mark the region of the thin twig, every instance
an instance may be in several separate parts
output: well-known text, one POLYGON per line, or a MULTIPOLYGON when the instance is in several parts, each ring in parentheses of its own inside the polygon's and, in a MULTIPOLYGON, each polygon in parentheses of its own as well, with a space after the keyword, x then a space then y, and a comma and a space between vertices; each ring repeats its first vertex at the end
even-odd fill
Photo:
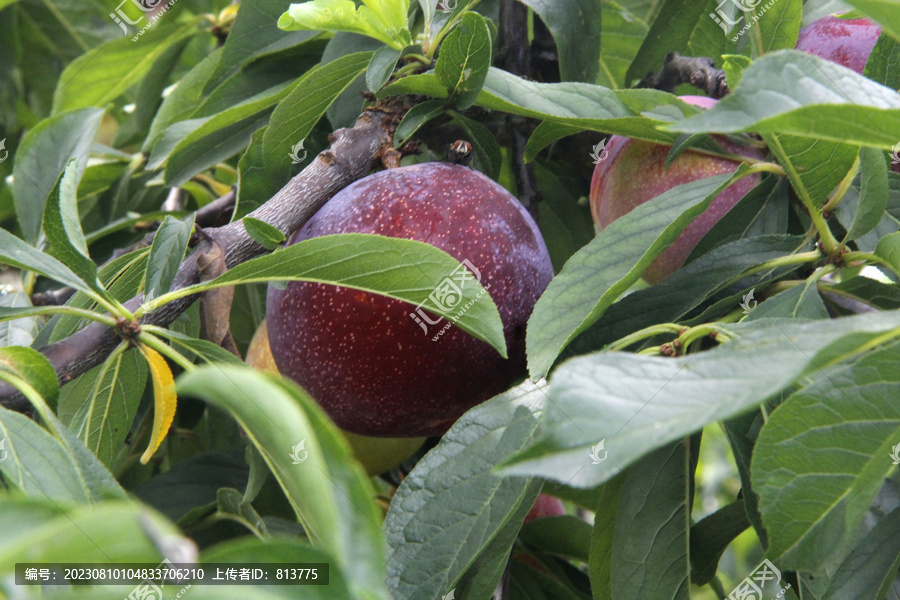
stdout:
POLYGON ((713 60, 706 57, 687 57, 671 51, 666 57, 663 67, 656 73, 651 73, 636 86, 642 88, 650 88, 670 92, 674 92, 678 85, 686 83, 704 91, 707 95, 715 99, 719 99, 730 93, 724 70, 716 68, 713 60))

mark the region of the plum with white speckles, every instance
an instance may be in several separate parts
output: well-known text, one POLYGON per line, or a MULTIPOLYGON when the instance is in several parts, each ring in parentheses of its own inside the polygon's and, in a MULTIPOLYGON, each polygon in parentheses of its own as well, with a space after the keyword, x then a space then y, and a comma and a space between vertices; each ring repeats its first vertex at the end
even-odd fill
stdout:
MULTIPOLYGON (((280 372, 298 382, 315 398, 342 429, 363 435, 390 437, 412 437, 441 434, 468 409, 502 391, 525 372, 525 327, 534 305, 553 275, 550 257, 536 224, 515 198, 497 183, 467 167, 436 162, 387 170, 369 176, 342 190, 289 239, 289 244, 314 237, 340 233, 371 233, 426 242, 462 261, 467 260, 481 273, 481 282, 497 305, 504 328, 509 360, 503 359, 491 346, 442 321, 422 327, 410 316, 416 308, 405 302, 370 293, 323 284, 292 282, 282 289, 270 285, 267 300, 267 323, 274 357, 280 372)), ((427 313, 429 322, 438 318, 427 313)))
MULTIPOLYGON (((595 225, 599 231, 638 206, 677 186, 711 176, 734 172, 740 166, 737 162, 688 150, 675 159, 666 171, 665 161, 671 147, 646 141, 612 135, 606 146, 608 156, 595 167, 590 190, 590 206, 595 225)), ((695 219, 674 242, 643 273, 644 280, 652 284, 657 283, 681 267, 690 253, 704 235, 751 189, 760 182, 760 176, 756 174, 744 178, 730 186, 715 198, 705 212, 695 219)), ((716 135, 716 141, 729 153, 761 159, 766 154, 760 149, 741 145, 716 135)), ((685 102, 709 109, 716 101, 707 97, 681 96, 685 102)))

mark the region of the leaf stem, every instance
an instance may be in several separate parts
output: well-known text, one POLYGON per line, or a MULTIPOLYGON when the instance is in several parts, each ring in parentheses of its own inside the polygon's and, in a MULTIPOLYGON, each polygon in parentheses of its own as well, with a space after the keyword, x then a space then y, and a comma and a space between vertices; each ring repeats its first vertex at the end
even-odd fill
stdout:
POLYGON ((795 191, 808 213, 818 234, 823 247, 828 255, 834 255, 840 246, 830 229, 823 215, 816 207, 807 189, 777 136, 773 135, 763 135, 764 139, 781 163, 786 175, 795 191))
POLYGON ((781 267, 814 262, 822 259, 822 253, 817 250, 788 255, 765 262, 742 273, 741 278, 760 272, 763 272, 781 267))
POLYGON ((895 275, 900 278, 900 272, 893 265, 876 254, 859 251, 852 251, 844 253, 841 257, 845 264, 858 261, 864 261, 870 263, 874 263, 887 268, 895 275))
POLYGON ((685 327, 674 323, 664 323, 650 326, 628 335, 610 344, 606 349, 609 351, 620 351, 634 344, 658 335, 669 333, 679 334, 685 327))
POLYGON ((858 153, 851 168, 835 190, 833 194, 822 208, 823 214, 827 214, 833 211, 846 194, 859 171, 860 167, 860 158, 858 153))
POLYGON ((144 344, 170 359, 181 367, 187 372, 194 371, 197 367, 183 355, 164 342, 154 335, 143 331, 137 335, 138 341, 144 344))
POLYGON ((110 316, 92 311, 64 305, 56 305, 54 306, 35 306, 28 310, 17 311, 13 314, 4 315, 2 307, 0 310, 0 322, 26 317, 59 314, 74 316, 98 322, 113 328, 116 326, 116 320, 110 316))

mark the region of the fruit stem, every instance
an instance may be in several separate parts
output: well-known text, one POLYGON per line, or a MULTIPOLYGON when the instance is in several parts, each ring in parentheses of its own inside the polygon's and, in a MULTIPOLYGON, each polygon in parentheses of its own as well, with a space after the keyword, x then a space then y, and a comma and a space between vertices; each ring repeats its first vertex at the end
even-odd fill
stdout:
POLYGON ((614 342, 605 349, 611 351, 620 351, 636 343, 655 336, 668 333, 680 333, 685 327, 672 323, 664 323, 650 326, 628 335, 614 342))
POLYGON ((858 154, 853 165, 827 202, 822 208, 823 215, 833 212, 834 208, 838 205, 845 195, 859 171, 860 167, 860 159, 858 154))

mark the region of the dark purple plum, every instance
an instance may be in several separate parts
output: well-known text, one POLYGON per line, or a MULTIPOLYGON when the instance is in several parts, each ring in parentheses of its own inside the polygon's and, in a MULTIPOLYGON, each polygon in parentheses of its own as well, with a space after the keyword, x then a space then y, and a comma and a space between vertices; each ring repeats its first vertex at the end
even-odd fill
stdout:
POLYGON ((468 167, 438 163, 429 163, 381 171, 344 188, 288 240, 288 244, 319 236, 342 233, 371 233, 426 242, 473 266, 499 309, 510 359, 503 359, 494 349, 452 325, 405 302, 370 293, 326 284, 292 282, 282 289, 270 285, 267 300, 267 321, 272 350, 279 371, 304 387, 342 429, 363 435, 387 437, 413 437, 442 434, 466 410, 502 391, 525 372, 525 326, 536 301, 553 276, 550 258, 535 222, 516 199, 500 185, 468 167))
POLYGON ((881 28, 867 19, 843 19, 833 16, 827 16, 803 27, 800 31, 796 48, 805 52, 842 65, 862 74, 868 59, 881 32, 881 28))

